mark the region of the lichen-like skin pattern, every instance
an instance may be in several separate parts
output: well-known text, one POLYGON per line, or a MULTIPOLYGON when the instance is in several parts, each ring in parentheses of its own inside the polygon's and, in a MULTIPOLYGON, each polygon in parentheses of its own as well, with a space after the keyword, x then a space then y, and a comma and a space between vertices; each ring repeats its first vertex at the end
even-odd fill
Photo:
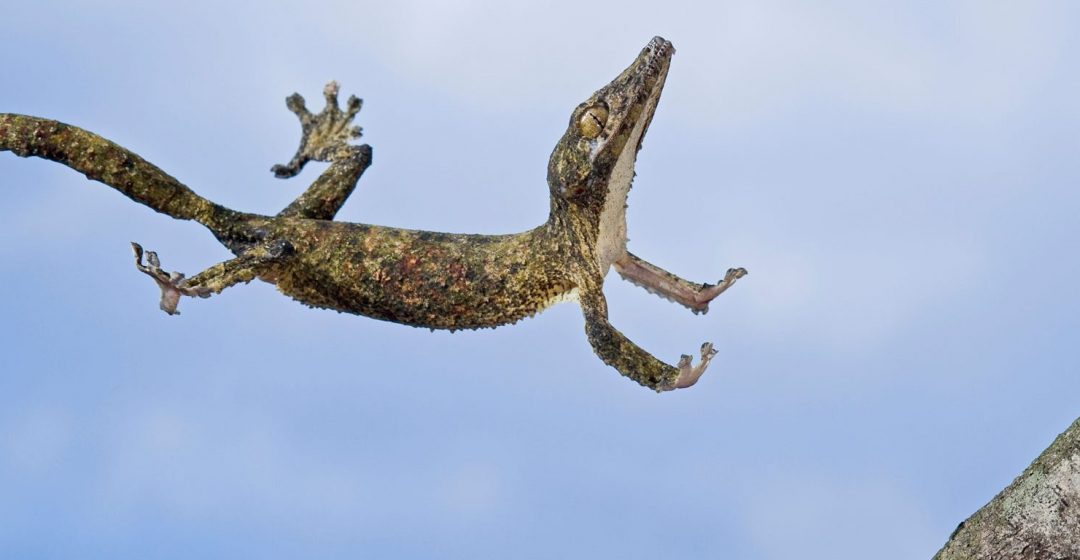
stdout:
POLYGON ((669 41, 654 37, 625 71, 574 110, 567 130, 551 155, 548 171, 551 205, 549 220, 536 228, 519 234, 481 235, 440 233, 332 221, 373 159, 371 147, 348 143, 361 134, 351 123, 361 106, 360 100, 350 96, 343 111, 338 105, 338 85, 332 81, 325 89, 326 109, 314 115, 297 93, 287 99, 287 107, 299 117, 302 128, 301 145, 291 162, 271 169, 281 178, 294 177, 311 159, 332 164, 305 192, 275 217, 239 212, 208 201, 134 153, 92 133, 67 124, 25 115, 0 114, 0 150, 53 160, 70 167, 159 212, 203 224, 237 256, 191 277, 162 270, 157 255, 133 243, 137 268, 155 280, 162 290, 161 309, 174 315, 181 296, 207 297, 238 283, 262 279, 303 304, 431 329, 472 329, 505 325, 535 314, 557 301, 578 300, 585 316, 587 336, 599 358, 636 382, 658 391, 690 386, 701 376, 715 352, 707 342, 695 367, 685 354, 675 367, 662 362, 634 344, 608 322, 603 287, 604 277, 612 266, 626 279, 696 312, 706 312, 709 302, 747 272, 734 268, 716 285, 694 283, 675 276, 627 252, 625 210, 637 153, 660 96, 674 50, 669 41))

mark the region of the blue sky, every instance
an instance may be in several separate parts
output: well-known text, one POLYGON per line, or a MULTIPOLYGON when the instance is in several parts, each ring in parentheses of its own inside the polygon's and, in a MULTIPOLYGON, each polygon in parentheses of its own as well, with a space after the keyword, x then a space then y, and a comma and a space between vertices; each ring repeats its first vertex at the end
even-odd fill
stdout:
POLYGON ((314 108, 329 78, 366 100, 359 118, 376 160, 339 218, 419 229, 488 233, 523 231, 547 217, 546 161, 574 106, 621 71, 653 34, 671 39, 678 51, 640 158, 628 215, 632 251, 688 278, 713 282, 734 265, 751 273, 700 317, 610 276, 606 287, 613 323, 651 352, 670 361, 712 339, 720 352, 705 378, 691 390, 657 396, 622 378, 592 355, 575 305, 561 305, 512 327, 450 335, 305 308, 257 282, 206 300, 185 300, 179 318, 158 311, 156 287, 132 267, 129 240, 160 252, 165 267, 193 273, 230 256, 201 227, 155 214, 57 164, 1 154, 0 272, 0 556, 28 558, 353 557, 400 558, 865 558, 928 558, 962 520, 1013 479, 1080 411, 1076 242, 1080 201, 1077 7, 1067 2, 824 2, 678 3, 337 3, 153 6, 140 2, 12 3, 0 41, 0 111, 35 114, 82 126, 127 146, 218 203, 268 214, 284 206, 318 174, 315 168, 288 182, 274 179, 268 168, 291 157, 299 134, 283 97, 299 90, 314 108))

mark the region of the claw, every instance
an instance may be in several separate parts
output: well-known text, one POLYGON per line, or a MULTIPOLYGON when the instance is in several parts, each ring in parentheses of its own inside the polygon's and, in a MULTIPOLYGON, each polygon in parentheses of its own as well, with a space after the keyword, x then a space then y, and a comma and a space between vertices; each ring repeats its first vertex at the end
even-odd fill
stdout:
POLYGON ((323 94, 327 105, 319 114, 313 115, 306 109, 303 97, 298 94, 294 94, 286 99, 287 108, 298 116, 302 127, 302 135, 299 148, 289 164, 273 165, 272 171, 278 178, 287 178, 297 175, 308 161, 333 161, 349 152, 349 140, 361 137, 361 127, 350 124, 362 106, 362 101, 354 96, 350 96, 346 103, 346 110, 342 111, 338 105, 339 86, 335 81, 331 81, 324 87, 323 94))
POLYGON ((682 355, 677 367, 681 371, 671 389, 677 389, 689 387, 693 385, 698 381, 705 371, 711 360, 717 353, 711 342, 704 342, 700 349, 700 363, 696 366, 692 366, 692 358, 688 355, 682 355))
POLYGON ((299 93, 295 93, 286 98, 286 105, 288 109, 299 117, 302 123, 311 120, 311 114, 306 107, 304 98, 299 93))
POLYGON ((326 103, 326 107, 328 108, 332 107, 336 109, 338 104, 337 98, 339 90, 339 84, 335 81, 331 80, 324 88, 323 92, 326 103))
POLYGON ((135 257, 136 268, 153 279, 162 291, 159 307, 169 315, 177 315, 181 313, 176 309, 181 295, 206 298, 210 296, 210 290, 203 287, 194 287, 184 286, 185 275, 179 272, 166 272, 160 268, 160 261, 155 251, 145 251, 147 265, 143 264, 144 249, 137 243, 131 242, 132 247, 135 257))
MULTIPOLYGON (((362 100, 358 98, 354 95, 350 95, 347 101, 345 114, 347 118, 351 120, 354 116, 358 113, 362 106, 362 100)), ((360 127, 354 127, 358 129, 360 127)))
POLYGON ((726 273, 724 279, 715 285, 706 285, 694 296, 695 302, 699 307, 695 308, 691 308, 695 314, 702 313, 707 313, 709 303, 730 287, 739 279, 748 274, 746 268, 730 268, 726 273))

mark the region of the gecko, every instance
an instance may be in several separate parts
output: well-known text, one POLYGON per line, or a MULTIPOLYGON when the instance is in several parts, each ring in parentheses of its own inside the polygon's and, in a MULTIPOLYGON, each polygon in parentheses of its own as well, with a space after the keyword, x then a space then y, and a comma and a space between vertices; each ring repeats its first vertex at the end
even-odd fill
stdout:
POLYGON ((310 160, 330 164, 303 193, 275 216, 236 211, 202 197, 176 179, 133 152, 89 131, 53 120, 18 114, 0 114, 0 150, 59 162, 162 214, 203 224, 235 257, 190 277, 162 269, 158 255, 132 242, 136 268, 154 280, 161 290, 160 309, 175 315, 181 297, 209 297, 237 284, 258 279, 275 285, 279 291, 308 306, 335 310, 413 326, 448 330, 491 328, 517 322, 561 301, 577 301, 583 313, 587 340, 602 361, 639 384, 659 392, 695 385, 717 352, 711 343, 701 345, 697 364, 686 354, 674 365, 663 362, 634 343, 610 323, 602 284, 611 267, 628 281, 697 313, 706 313, 710 302, 748 272, 732 267, 717 284, 690 282, 640 258, 627 250, 626 211, 637 155, 658 103, 675 49, 669 41, 655 36, 627 69, 572 110, 568 127, 551 154, 547 171, 551 213, 545 223, 522 233, 495 235, 444 233, 333 221, 373 158, 370 144, 354 145, 362 130, 352 123, 363 102, 351 95, 341 109, 336 81, 324 87, 325 109, 314 115, 298 93, 287 97, 286 106, 300 119, 301 142, 292 160, 270 169, 279 178, 295 177, 310 160))

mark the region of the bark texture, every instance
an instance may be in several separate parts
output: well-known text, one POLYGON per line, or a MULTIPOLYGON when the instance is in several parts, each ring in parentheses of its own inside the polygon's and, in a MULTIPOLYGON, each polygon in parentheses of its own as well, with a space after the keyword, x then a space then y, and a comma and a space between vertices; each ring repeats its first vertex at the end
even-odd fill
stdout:
POLYGON ((1014 560, 1075 560, 1080 559, 1080 419, 1078 419, 1047 448, 1024 472, 980 510, 959 525, 943 548, 934 556, 934 560, 1014 560))

